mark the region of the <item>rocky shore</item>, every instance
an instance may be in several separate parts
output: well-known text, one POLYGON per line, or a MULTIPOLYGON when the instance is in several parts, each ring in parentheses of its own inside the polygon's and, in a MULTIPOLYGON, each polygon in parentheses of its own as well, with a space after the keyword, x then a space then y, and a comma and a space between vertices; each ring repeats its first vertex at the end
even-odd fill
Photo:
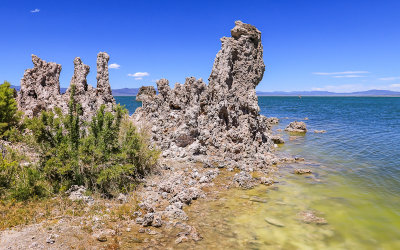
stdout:
MULTIPOLYGON (((234 187, 249 189, 259 184, 272 185, 279 164, 301 161, 301 158, 278 157, 274 153, 274 146, 285 142, 280 136, 272 135, 271 127, 280 121, 276 118, 268 118, 260 114, 255 88, 262 79, 265 69, 261 39, 261 32, 253 26, 237 21, 231 32, 231 37, 221 37, 222 46, 215 59, 208 86, 201 79, 187 78, 184 84, 177 83, 172 90, 167 79, 157 81, 158 95, 154 87, 142 87, 137 97, 143 104, 131 117, 139 129, 150 130, 152 144, 161 150, 162 156, 157 169, 145 179, 133 194, 121 194, 117 199, 107 200, 100 197, 89 197, 85 195, 84 187, 75 187, 67 193, 71 200, 81 200, 85 205, 85 215, 69 216, 62 214, 55 217, 49 230, 49 221, 4 231, 0 235, 0 245, 7 249, 45 248, 60 249, 81 246, 88 248, 98 248, 115 245, 121 247, 129 241, 126 237, 130 236, 130 242, 143 248, 150 247, 162 248, 171 247, 171 234, 174 238, 172 246, 189 241, 200 241, 202 237, 197 228, 192 225, 185 210, 196 200, 206 199, 216 193, 234 187), (128 210, 120 217, 115 217, 116 211, 128 210)), ((33 55, 32 60, 35 68, 26 70, 17 99, 19 108, 28 116, 36 116, 40 111, 53 109, 58 106, 63 112, 67 112, 71 86, 64 95, 60 94, 59 77, 61 70, 61 65, 54 63, 48 63, 33 55)), ((74 74, 70 84, 76 86, 77 101, 82 104, 83 115, 87 121, 96 109, 104 103, 110 110, 115 103, 108 79, 108 54, 100 52, 97 58, 97 89, 87 84, 86 78, 90 67, 84 64, 78 56, 74 61, 74 74)), ((306 132, 305 123, 291 123, 286 131, 306 132)), ((313 215, 308 213, 307 218, 311 220, 313 215)))

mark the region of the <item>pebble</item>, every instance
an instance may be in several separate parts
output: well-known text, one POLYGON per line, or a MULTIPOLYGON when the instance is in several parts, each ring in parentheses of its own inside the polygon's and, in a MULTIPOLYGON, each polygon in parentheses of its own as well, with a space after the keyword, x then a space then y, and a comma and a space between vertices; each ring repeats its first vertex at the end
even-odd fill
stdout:
POLYGON ((254 196, 252 197, 248 200, 255 202, 263 203, 267 203, 267 200, 263 199, 259 198, 261 197, 254 196))
POLYGON ((106 242, 107 241, 107 237, 105 235, 101 235, 96 239, 101 242, 106 242))
POLYGON ((284 227, 284 224, 278 220, 273 218, 265 218, 264 220, 268 223, 275 226, 280 227, 284 227))
POLYGON ((296 174, 301 174, 299 175, 304 174, 311 174, 312 172, 312 170, 310 169, 295 169, 294 172, 296 174))

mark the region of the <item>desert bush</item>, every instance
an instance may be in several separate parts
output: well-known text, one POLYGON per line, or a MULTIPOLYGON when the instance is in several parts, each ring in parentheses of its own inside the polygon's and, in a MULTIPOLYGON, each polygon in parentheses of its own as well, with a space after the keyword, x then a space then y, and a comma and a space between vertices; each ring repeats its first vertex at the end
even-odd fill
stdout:
POLYGON ((71 97, 69 105, 69 112, 64 116, 60 110, 42 112, 40 116, 27 121, 27 125, 34 137, 41 154, 40 166, 46 178, 51 184, 55 193, 67 190, 72 185, 84 185, 90 190, 99 192, 108 195, 130 191, 135 186, 137 179, 145 174, 156 164, 159 153, 149 147, 148 138, 143 134, 138 132, 135 126, 129 119, 127 110, 119 105, 115 106, 113 112, 106 111, 105 106, 101 106, 90 122, 86 123, 81 120, 82 111, 79 104, 74 101, 74 86, 71 92, 71 97))
POLYGON ((4 80, 4 83, 0 85, 0 138, 7 139, 10 135, 10 131, 15 133, 15 128, 20 120, 21 114, 17 109, 17 104, 14 98, 14 89, 10 88, 10 83, 4 80))
POLYGON ((7 157, 3 156, 0 152, 0 197, 13 199, 21 201, 29 199, 35 199, 47 196, 50 192, 50 187, 47 181, 43 177, 42 173, 38 170, 36 166, 32 164, 22 165, 17 162, 22 158, 18 154, 10 149, 8 149, 7 157))

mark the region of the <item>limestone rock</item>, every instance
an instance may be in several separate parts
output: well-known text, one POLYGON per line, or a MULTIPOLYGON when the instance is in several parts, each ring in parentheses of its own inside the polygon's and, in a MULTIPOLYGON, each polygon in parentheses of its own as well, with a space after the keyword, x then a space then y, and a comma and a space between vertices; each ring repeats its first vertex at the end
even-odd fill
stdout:
POLYGON ((136 100, 138 101, 142 101, 146 99, 144 98, 154 98, 155 95, 156 97, 156 91, 154 87, 152 86, 141 86, 139 90, 137 95, 136 96, 136 100))
POLYGON ((108 76, 108 62, 109 58, 108 54, 104 52, 99 52, 97 60, 97 90, 88 84, 86 78, 90 71, 90 66, 83 64, 82 60, 77 56, 74 60, 74 74, 71 80, 70 85, 65 94, 60 94, 60 87, 59 78, 61 70, 61 65, 51 62, 47 63, 35 55, 32 55, 32 61, 35 66, 31 69, 27 69, 21 81, 21 89, 18 94, 17 98, 18 108, 25 112, 26 116, 31 117, 39 115, 42 110, 52 110, 56 107, 60 108, 63 113, 67 113, 71 92, 71 86, 75 84, 75 100, 82 105, 83 119, 87 120, 91 118, 102 104, 106 105, 107 110, 112 110, 112 106, 116 104, 112 94, 108 76))
POLYGON ((271 140, 276 144, 283 144, 284 142, 283 138, 281 136, 277 135, 273 135, 272 137, 271 135, 271 140))
POLYGON ((306 210, 299 213, 298 216, 299 216, 301 221, 308 224, 313 223, 319 225, 324 225, 328 224, 327 220, 325 218, 317 216, 315 211, 310 210, 306 210))
POLYGON ((285 131, 292 132, 302 133, 306 133, 307 131, 306 124, 303 122, 293 121, 295 122, 291 122, 285 129, 285 131))
POLYGON ((305 174, 311 174, 312 172, 312 170, 310 169, 295 169, 294 172, 296 174, 300 174, 298 175, 305 174))
POLYGON ((242 171, 236 174, 235 175, 233 180, 236 185, 244 189, 249 189, 256 185, 253 178, 252 177, 248 172, 242 171))
POLYGON ((138 123, 145 122, 150 124, 152 135, 152 140, 162 149, 164 157, 187 157, 193 155, 204 155, 216 157, 228 158, 249 165, 256 163, 264 164, 274 144, 268 135, 269 125, 267 118, 259 114, 259 109, 255 88, 262 79, 265 68, 263 60, 263 50, 261 42, 261 32, 251 25, 237 21, 231 32, 232 37, 223 37, 221 49, 216 55, 208 86, 202 80, 191 77, 187 78, 184 84, 176 83, 172 90, 167 79, 157 80, 157 87, 159 94, 149 98, 142 98, 143 104, 131 117, 138 123))
POLYGON ((96 96, 98 97, 97 101, 98 99, 99 104, 106 104, 111 102, 115 102, 113 97, 112 94, 111 87, 109 81, 108 62, 110 57, 109 56, 106 52, 100 52, 97 56, 97 77, 96 75, 97 83, 96 96))
POLYGON ((61 65, 53 62, 47 62, 32 54, 32 60, 34 67, 26 70, 22 79, 21 80, 21 87, 17 99, 19 109, 25 111, 26 115, 31 117, 38 114, 42 110, 54 108, 54 107, 61 102, 59 77, 62 68, 61 65))

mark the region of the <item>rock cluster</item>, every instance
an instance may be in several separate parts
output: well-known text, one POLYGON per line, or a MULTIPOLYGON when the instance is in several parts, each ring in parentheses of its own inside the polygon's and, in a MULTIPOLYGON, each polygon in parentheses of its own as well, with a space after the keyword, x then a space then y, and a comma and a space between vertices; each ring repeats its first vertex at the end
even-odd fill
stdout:
POLYGON ((144 101, 148 98, 152 98, 156 95, 156 91, 154 87, 152 86, 142 86, 139 90, 137 95, 136 96, 136 100, 139 101, 144 101))
POLYGON ((74 59, 74 74, 71 80, 70 85, 65 94, 60 94, 60 85, 59 78, 62 66, 53 62, 47 62, 32 54, 32 60, 34 67, 26 70, 21 81, 21 88, 17 97, 18 108, 26 113, 24 114, 29 117, 37 116, 43 110, 54 110, 55 107, 59 107, 65 114, 68 110, 68 105, 70 98, 72 84, 76 86, 75 96, 75 100, 81 104, 83 112, 83 119, 89 119, 96 111, 100 105, 105 104, 108 110, 112 110, 112 105, 114 105, 115 101, 112 95, 108 74, 108 65, 109 55, 104 52, 100 52, 97 57, 97 88, 95 89, 87 83, 86 78, 91 68, 87 65, 83 64, 82 60, 78 57, 74 59))
POLYGON ((236 21, 236 25, 231 31, 232 37, 225 37, 221 38, 222 46, 215 59, 208 86, 201 79, 187 78, 183 85, 178 83, 171 90, 168 80, 164 79, 157 81, 158 95, 155 95, 153 90, 143 90, 139 98, 143 101, 143 107, 136 110, 132 117, 138 122, 147 121, 151 127, 152 139, 163 151, 163 156, 183 157, 197 155, 217 156, 237 161, 262 160, 270 153, 273 143, 269 136, 269 123, 267 118, 259 114, 259 109, 255 88, 262 79, 265 68, 263 60, 263 50, 261 42, 261 32, 251 25, 236 21))
POLYGON ((291 122, 285 129, 285 131, 292 132, 302 133, 306 133, 307 131, 306 124, 303 122, 293 121, 295 122, 291 122))

